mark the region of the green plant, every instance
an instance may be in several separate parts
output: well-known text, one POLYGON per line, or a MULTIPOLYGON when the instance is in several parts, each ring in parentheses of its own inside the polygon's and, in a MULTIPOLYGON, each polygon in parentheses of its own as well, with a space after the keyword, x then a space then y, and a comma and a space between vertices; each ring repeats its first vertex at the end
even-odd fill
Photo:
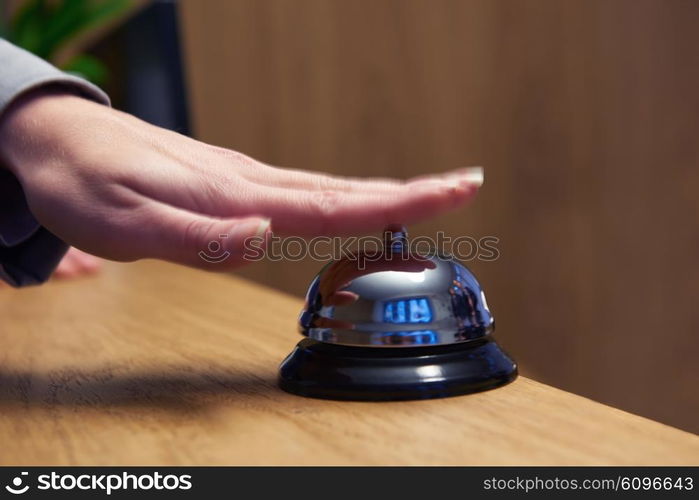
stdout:
MULTIPOLYGON (((98 28, 120 16, 133 5, 133 0, 25 0, 8 22, 0 27, 0 36, 17 45, 47 60, 54 62, 59 51, 72 41, 90 31, 98 28)), ((96 58, 84 53, 79 53, 60 65, 61 69, 77 74, 97 84, 104 83, 108 72, 106 66, 96 58)))

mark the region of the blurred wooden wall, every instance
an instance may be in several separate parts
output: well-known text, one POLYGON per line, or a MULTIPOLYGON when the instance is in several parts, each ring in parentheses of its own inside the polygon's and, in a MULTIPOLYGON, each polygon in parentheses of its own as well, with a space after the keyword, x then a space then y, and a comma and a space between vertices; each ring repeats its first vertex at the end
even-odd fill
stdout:
MULTIPOLYGON (((556 0, 487 1, 425 0, 183 0, 181 7, 194 126, 199 139, 233 148, 273 164, 352 175, 409 176, 468 165, 486 166, 486 185, 471 207, 411 229, 413 234, 494 235, 500 238, 500 260, 469 263, 483 282, 497 320, 497 336, 521 364, 523 373, 545 382, 648 417, 699 432, 699 201, 699 29, 699 2, 674 0, 580 1, 556 0)), ((318 263, 258 264, 240 274, 296 294, 302 294, 318 263)), ((289 331, 290 347, 298 338, 289 331)))

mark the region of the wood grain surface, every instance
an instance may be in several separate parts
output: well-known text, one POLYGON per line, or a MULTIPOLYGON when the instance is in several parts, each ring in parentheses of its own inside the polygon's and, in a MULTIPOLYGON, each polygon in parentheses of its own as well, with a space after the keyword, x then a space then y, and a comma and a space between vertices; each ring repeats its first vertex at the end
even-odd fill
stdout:
POLYGON ((155 262, 109 264, 101 275, 71 282, 55 282, 29 289, 0 288, 0 464, 687 464, 699 464, 699 437, 521 377, 507 387, 483 393, 440 400, 382 403, 338 402, 307 399, 285 394, 275 386, 276 367, 299 339, 294 325, 302 301, 239 278, 212 274, 155 262))

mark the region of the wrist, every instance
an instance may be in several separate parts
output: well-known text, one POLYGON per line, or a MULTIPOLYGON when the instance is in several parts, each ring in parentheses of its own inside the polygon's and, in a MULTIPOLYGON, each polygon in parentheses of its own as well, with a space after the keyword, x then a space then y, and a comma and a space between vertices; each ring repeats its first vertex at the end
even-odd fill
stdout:
POLYGON ((72 119, 84 104, 99 106, 58 87, 42 87, 25 93, 14 100, 0 117, 0 164, 11 171, 21 180, 28 169, 35 169, 66 154, 66 138, 70 133, 72 119))

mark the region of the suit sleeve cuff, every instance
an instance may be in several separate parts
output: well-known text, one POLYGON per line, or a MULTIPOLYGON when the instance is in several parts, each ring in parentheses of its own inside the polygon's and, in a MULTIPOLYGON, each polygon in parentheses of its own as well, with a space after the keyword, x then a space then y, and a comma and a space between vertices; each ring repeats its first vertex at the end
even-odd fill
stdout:
MULTIPOLYGON (((69 247, 57 237, 41 226, 32 214, 27 204, 21 185, 11 173, 0 165, 0 278, 14 286, 22 286, 41 283, 47 280, 69 247)), ((0 38, 0 117, 17 98, 26 93, 45 86, 59 86, 72 93, 108 106, 110 105, 109 97, 98 87, 76 76, 64 73, 48 63, 0 38)))

